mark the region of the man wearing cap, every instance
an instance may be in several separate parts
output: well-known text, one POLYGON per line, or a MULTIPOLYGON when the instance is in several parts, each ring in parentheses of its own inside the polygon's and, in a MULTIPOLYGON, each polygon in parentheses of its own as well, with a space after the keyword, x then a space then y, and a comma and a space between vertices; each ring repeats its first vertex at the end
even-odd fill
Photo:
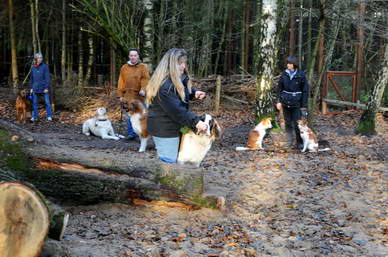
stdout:
POLYGON ((302 116, 307 116, 308 97, 309 91, 309 85, 305 76, 304 72, 298 69, 298 60, 293 56, 287 57, 287 68, 281 75, 278 85, 278 98, 279 100, 276 106, 279 111, 282 107, 283 108, 286 127, 287 138, 289 147, 292 147, 296 138, 296 147, 297 149, 303 146, 303 142, 297 124, 297 120, 301 120, 302 116))
MULTIPOLYGON (((129 61, 121 67, 120 72, 118 83, 118 93, 120 97, 120 101, 123 102, 124 101, 129 102, 132 100, 136 99, 140 100, 144 103, 145 91, 146 87, 150 78, 148 69, 146 65, 140 62, 139 53, 138 49, 129 49, 129 61)), ((128 130, 128 139, 133 139, 137 137, 137 136, 133 129, 129 116, 127 120, 128 130)))
POLYGON ((34 121, 38 120, 38 110, 39 96, 44 96, 46 108, 47 121, 52 121, 52 113, 50 99, 49 95, 50 81, 50 75, 48 65, 42 62, 43 61, 43 57, 41 53, 36 53, 34 56, 34 63, 31 69, 30 92, 31 90, 32 96, 33 108, 31 121, 34 121))

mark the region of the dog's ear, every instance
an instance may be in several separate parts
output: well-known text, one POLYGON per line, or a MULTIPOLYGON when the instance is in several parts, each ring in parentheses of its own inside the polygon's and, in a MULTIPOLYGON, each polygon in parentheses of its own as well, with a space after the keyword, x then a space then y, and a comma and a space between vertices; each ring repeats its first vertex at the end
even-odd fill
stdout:
POLYGON ((213 134, 215 139, 220 139, 222 136, 222 129, 221 127, 216 120, 212 119, 213 123, 213 125, 211 129, 211 133, 213 137, 213 134))

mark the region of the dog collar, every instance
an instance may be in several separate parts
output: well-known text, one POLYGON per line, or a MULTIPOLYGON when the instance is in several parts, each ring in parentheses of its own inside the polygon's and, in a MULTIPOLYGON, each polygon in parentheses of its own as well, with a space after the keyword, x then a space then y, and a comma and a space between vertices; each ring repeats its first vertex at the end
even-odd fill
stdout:
POLYGON ((107 121, 107 119, 99 119, 96 121, 107 121))

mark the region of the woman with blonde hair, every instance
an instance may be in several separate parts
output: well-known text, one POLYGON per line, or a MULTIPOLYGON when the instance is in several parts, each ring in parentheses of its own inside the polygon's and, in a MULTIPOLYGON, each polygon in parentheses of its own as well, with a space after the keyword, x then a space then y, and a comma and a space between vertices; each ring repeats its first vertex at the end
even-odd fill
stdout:
POLYGON ((191 88, 191 83, 187 74, 187 52, 183 49, 172 48, 165 54, 157 67, 146 88, 146 102, 150 104, 147 125, 148 132, 152 135, 160 160, 164 162, 175 163, 177 159, 180 137, 180 128, 186 126, 194 130, 201 131, 206 130, 207 126, 204 122, 200 120, 200 116, 190 112, 188 103, 192 98, 203 99, 206 93, 191 88))

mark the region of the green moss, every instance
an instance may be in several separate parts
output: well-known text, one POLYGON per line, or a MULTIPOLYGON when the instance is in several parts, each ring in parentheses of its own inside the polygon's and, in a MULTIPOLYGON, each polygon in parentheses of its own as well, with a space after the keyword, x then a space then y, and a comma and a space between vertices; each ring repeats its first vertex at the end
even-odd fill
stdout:
POLYGON ((4 165, 12 170, 24 170, 28 168, 28 159, 24 152, 23 153, 22 148, 20 144, 16 142, 12 142, 10 141, 10 137, 7 131, 0 129, 0 156, 2 161, 0 165, 4 165))
POLYGON ((182 193, 186 184, 184 179, 180 179, 175 176, 176 175, 165 175, 167 176, 160 177, 158 178, 158 182, 165 186, 169 187, 170 188, 175 188, 176 192, 178 193, 182 193))
POLYGON ((217 208, 217 199, 212 197, 206 197, 206 198, 199 195, 195 195, 193 198, 193 202, 194 202, 203 207, 208 208, 213 208, 213 209, 217 208))
POLYGON ((375 122, 372 120, 363 120, 365 121, 360 121, 356 129, 356 133, 359 134, 368 136, 376 134, 375 126, 375 122))

